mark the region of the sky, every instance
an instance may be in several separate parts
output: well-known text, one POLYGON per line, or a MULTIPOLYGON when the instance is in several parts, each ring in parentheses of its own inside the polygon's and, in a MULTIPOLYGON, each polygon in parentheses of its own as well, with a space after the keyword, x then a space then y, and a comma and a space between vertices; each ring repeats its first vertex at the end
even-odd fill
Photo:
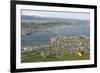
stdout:
POLYGON ((77 12, 66 12, 68 11, 63 12, 59 11, 61 12, 56 11, 58 12, 50 11, 36 11, 32 10, 34 11, 30 10, 22 10, 21 14, 22 12, 22 15, 29 15, 30 16, 35 15, 43 17, 50 17, 61 18, 74 19, 86 20, 90 20, 90 14, 89 13, 77 12))

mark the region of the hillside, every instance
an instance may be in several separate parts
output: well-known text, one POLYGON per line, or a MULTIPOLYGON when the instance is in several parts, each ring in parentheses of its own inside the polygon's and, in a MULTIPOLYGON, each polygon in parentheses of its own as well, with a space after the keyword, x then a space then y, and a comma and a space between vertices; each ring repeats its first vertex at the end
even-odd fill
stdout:
POLYGON ((88 37, 84 36, 68 36, 64 37, 58 36, 53 38, 52 37, 50 44, 46 45, 39 46, 38 44, 38 46, 26 47, 22 47, 22 56, 21 54, 22 60, 20 61, 25 62, 34 62, 49 61, 60 61, 65 60, 63 61, 72 60, 85 60, 90 58, 89 54, 90 52, 90 39, 88 37), (83 53, 81 57, 77 54, 77 52, 79 49, 81 53, 82 50, 83 53))

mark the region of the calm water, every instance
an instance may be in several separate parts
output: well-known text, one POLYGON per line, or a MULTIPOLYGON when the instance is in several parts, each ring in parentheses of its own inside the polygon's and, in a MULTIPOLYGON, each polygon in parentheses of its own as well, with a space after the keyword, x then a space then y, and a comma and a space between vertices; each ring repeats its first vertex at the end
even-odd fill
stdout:
POLYGON ((49 43, 51 38, 55 36, 61 35, 64 36, 77 35, 83 35, 90 36, 90 25, 88 24, 86 25, 62 25, 53 27, 49 29, 49 32, 43 31, 45 32, 34 32, 30 35, 26 36, 22 36, 21 38, 21 42, 22 46, 28 46, 42 44, 48 44, 49 43))

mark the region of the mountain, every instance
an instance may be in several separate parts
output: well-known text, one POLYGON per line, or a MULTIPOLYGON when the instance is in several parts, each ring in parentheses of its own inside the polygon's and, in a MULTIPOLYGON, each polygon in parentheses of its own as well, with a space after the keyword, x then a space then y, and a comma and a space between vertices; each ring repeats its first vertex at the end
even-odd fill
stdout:
POLYGON ((28 21, 50 21, 54 22, 52 21, 65 22, 78 22, 85 21, 90 22, 87 20, 83 20, 73 19, 61 18, 57 17, 59 18, 55 17, 46 17, 35 15, 30 16, 26 15, 21 15, 21 18, 23 22, 28 21))

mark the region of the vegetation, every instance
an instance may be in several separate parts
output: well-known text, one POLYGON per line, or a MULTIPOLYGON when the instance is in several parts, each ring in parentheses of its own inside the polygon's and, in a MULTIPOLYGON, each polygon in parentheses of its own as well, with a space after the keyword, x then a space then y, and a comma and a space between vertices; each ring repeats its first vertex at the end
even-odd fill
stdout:
POLYGON ((90 39, 88 37, 82 36, 64 36, 66 37, 60 36, 55 37, 51 38, 51 42, 47 45, 42 45, 27 47, 22 47, 21 56, 21 62, 25 62, 23 63, 30 62, 39 62, 54 61, 66 61, 71 60, 69 61, 74 60, 85 60, 90 59, 90 39), (79 56, 78 53, 79 51, 82 55, 83 56, 79 56))

